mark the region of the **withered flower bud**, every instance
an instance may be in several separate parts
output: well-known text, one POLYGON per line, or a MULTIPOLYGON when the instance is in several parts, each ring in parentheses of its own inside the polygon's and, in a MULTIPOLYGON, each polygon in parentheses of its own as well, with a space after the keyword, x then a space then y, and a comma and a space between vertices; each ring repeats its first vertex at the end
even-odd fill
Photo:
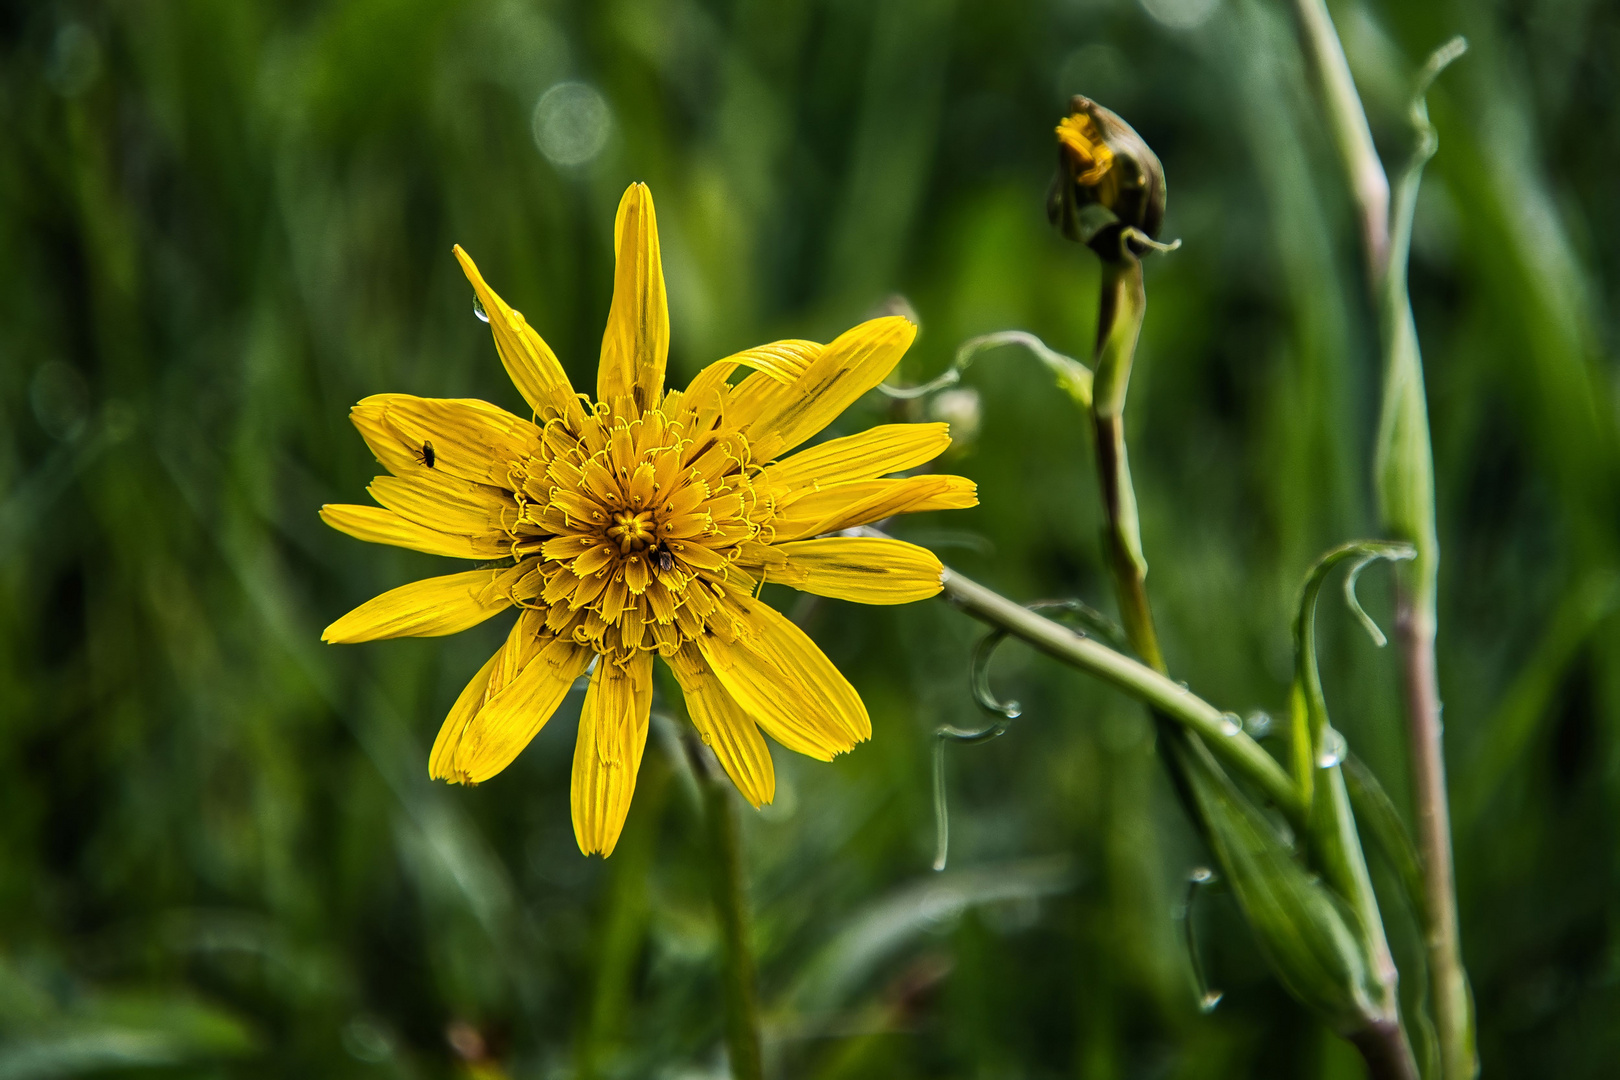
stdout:
POLYGON ((1060 167, 1048 195, 1049 220, 1068 238, 1087 244, 1105 259, 1119 259, 1126 251, 1137 256, 1152 248, 1162 224, 1166 195, 1162 164, 1142 138, 1113 112, 1078 94, 1071 101, 1071 114, 1057 126, 1060 167))

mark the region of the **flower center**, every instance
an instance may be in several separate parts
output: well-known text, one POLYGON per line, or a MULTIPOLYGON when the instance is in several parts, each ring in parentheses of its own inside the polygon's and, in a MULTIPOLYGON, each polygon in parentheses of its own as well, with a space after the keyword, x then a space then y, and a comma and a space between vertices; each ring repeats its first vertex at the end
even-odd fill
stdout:
POLYGON ((521 465, 519 513, 509 530, 526 575, 515 587, 518 603, 545 611, 546 632, 589 645, 618 662, 637 651, 655 649, 667 655, 706 632, 712 619, 728 619, 719 606, 729 591, 752 589, 754 577, 735 567, 745 545, 768 533, 776 504, 753 490, 755 473, 746 437, 724 426, 722 410, 712 401, 684 408, 674 419, 653 408, 632 421, 598 408, 573 425, 556 418, 544 425, 539 450, 521 465))
POLYGON ((652 511, 642 511, 638 513, 621 512, 614 515, 614 523, 607 531, 607 535, 618 543, 621 553, 627 554, 644 548, 655 540, 655 524, 652 511))

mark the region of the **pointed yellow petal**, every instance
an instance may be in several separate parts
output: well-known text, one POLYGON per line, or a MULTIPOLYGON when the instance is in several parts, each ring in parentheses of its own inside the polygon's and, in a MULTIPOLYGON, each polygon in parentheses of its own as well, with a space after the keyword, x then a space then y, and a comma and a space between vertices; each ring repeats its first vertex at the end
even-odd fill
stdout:
POLYGON ((482 783, 505 769, 539 732, 561 704, 576 679, 585 671, 594 652, 567 640, 540 635, 538 649, 504 686, 493 692, 461 733, 450 759, 448 779, 473 783, 482 783))
POLYGON ((347 504, 329 504, 321 508, 320 517, 329 526, 364 541, 393 545, 430 554, 469 559, 495 559, 509 554, 509 545, 505 538, 494 535, 470 536, 441 532, 415 523, 386 508, 347 504))
POLYGON ((539 453, 541 429, 531 422, 478 399, 436 399, 404 394, 380 394, 366 398, 354 407, 351 416, 380 460, 398 476, 432 471, 475 482, 511 488, 513 471, 524 458, 539 453))
POLYGON ((733 597, 729 601, 740 609, 743 632, 733 644, 711 634, 698 638, 698 647, 728 694, 774 739, 789 749, 826 761, 871 736, 870 719, 855 690, 804 632, 769 606, 750 597, 733 597))
POLYGON ((638 652, 623 668, 604 657, 600 658, 585 698, 574 755, 571 792, 573 824, 578 844, 583 853, 610 855, 618 839, 630 805, 648 731, 652 691, 652 652, 638 652))
POLYGON ((429 778, 460 782, 461 778, 452 770, 452 757, 466 727, 485 702, 492 674, 502 654, 498 650, 480 669, 461 692, 440 729, 430 754, 429 767, 429 778))
POLYGON ((689 645, 666 658, 680 683, 692 722, 745 799, 756 808, 773 800, 775 783, 774 767, 768 748, 755 722, 726 691, 696 648, 689 645))
POLYGON ((409 477, 382 476, 375 478, 367 490, 379 503, 408 520, 430 529, 472 536, 503 537, 507 524, 517 521, 517 505, 509 493, 488 485, 476 484, 429 470, 422 470, 409 477))
POLYGON ((328 643, 352 643, 406 636, 442 636, 470 628, 509 606, 511 602, 506 592, 491 588, 501 571, 475 570, 421 580, 389 591, 361 605, 326 628, 321 638, 328 643))
POLYGON ((751 348, 725 358, 717 363, 732 362, 762 372, 779 384, 789 384, 803 373, 812 361, 822 354, 825 348, 821 343, 800 339, 785 339, 751 348))
POLYGON ((875 478, 912 468, 931 460, 950 445, 948 424, 942 423, 880 425, 858 434, 825 442, 763 469, 762 479, 781 492, 812 486, 825 487, 834 484, 875 478))
POLYGON ((488 286, 471 257, 457 244, 453 250, 488 319, 500 358, 514 384, 538 417, 544 420, 558 416, 573 420, 583 415, 582 408, 561 365, 548 345, 527 323, 522 314, 512 308, 488 286))
POLYGON ((662 394, 669 341, 668 309, 653 202, 646 184, 634 183, 626 190, 619 207, 615 225, 616 266, 613 299, 603 340, 598 378, 598 400, 635 415, 657 404, 662 394))
POLYGON ((694 409, 698 408, 705 402, 707 395, 727 388, 727 381, 739 365, 735 360, 724 359, 707 364, 693 379, 684 392, 683 400, 687 406, 694 409))
POLYGON ((754 447, 756 460, 767 460, 795 447, 821 430, 863 394, 878 384, 896 365, 915 337, 916 327, 903 317, 892 316, 869 321, 843 333, 786 383, 758 384, 764 389, 743 408, 734 400, 727 417, 744 429, 754 447))
POLYGON ((783 509, 781 516, 770 523, 778 543, 847 529, 899 514, 944 509, 961 509, 977 505, 976 483, 958 476, 931 474, 899 479, 868 480, 837 485, 806 495, 783 509))
POLYGON ((931 551, 896 539, 833 537, 771 546, 761 554, 760 563, 765 580, 789 585, 804 592, 865 604, 901 604, 932 597, 941 591, 942 564, 931 551))

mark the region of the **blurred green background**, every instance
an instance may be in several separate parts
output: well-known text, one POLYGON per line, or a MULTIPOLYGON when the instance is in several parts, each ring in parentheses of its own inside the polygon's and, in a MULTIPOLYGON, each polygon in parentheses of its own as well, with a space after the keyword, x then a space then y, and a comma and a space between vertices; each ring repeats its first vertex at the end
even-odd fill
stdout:
MULTIPOLYGON (((609 299, 613 208, 627 181, 648 180, 657 199, 674 328, 672 376, 763 339, 830 336, 904 296, 923 329, 897 380, 931 377, 967 336, 1016 326, 1085 358, 1095 323, 1095 260, 1051 234, 1041 209, 1067 95, 1082 90, 1131 120, 1165 160, 1174 255, 1155 259, 1129 422, 1155 603, 1173 672, 1223 708, 1281 713, 1289 677, 1288 618, 1304 570, 1326 546, 1373 532, 1368 461, 1378 390, 1376 348, 1346 193, 1305 82, 1286 9, 1267 0, 621 0, 610 2, 310 0, 0 3, 0 1078, 157 1069, 184 1076, 714 1077, 723 1074, 716 950, 694 794, 666 723, 656 727, 623 843, 608 863, 578 855, 567 812, 576 695, 512 769, 475 791, 429 783, 426 750, 453 697, 506 630, 504 619, 451 639, 325 648, 318 631, 358 601, 447 564, 347 539, 317 522, 323 501, 358 501, 376 467, 345 413, 376 391, 474 397, 520 408, 449 250, 459 241, 589 388, 609 299)), ((1487 1076, 1611 1076, 1620 1050, 1620 527, 1613 381, 1620 280, 1620 8, 1592 0, 1336 4, 1335 13, 1387 162, 1405 158, 1408 79, 1429 50, 1459 31, 1473 47, 1430 96, 1441 141, 1418 211, 1412 282, 1433 411, 1443 543, 1441 650, 1463 931, 1487 1076)), ((949 750, 952 866, 932 874, 931 731, 978 722, 965 675, 977 628, 941 602, 873 609, 772 596, 806 626, 868 700, 876 737, 830 766, 777 751, 778 802, 745 818, 769 1056, 779 1077, 1358 1077, 1360 1061, 1290 1001, 1267 974, 1229 895, 1199 899, 1193 929, 1221 1006, 1201 1016, 1176 911, 1201 852, 1164 779, 1141 708, 1012 644, 999 653, 992 678, 1025 712, 1001 740, 949 750)), ((1010 349, 980 359, 953 396, 902 408, 871 395, 834 430, 943 413, 960 435, 946 466, 980 483, 979 509, 906 520, 896 530, 1013 597, 1078 596, 1110 609, 1087 439, 1040 365, 1010 349)), ((1324 606, 1325 678, 1336 721, 1404 807, 1407 786, 1392 657, 1324 606)), ((1386 889, 1391 933, 1410 977, 1414 924, 1386 889)), ((1361 590, 1387 625, 1389 580, 1374 570, 1361 590)))

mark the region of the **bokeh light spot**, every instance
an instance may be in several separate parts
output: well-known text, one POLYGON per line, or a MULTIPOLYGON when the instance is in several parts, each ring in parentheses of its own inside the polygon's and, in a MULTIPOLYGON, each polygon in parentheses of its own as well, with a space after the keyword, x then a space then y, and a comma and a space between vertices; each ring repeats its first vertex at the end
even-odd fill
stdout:
POLYGON ((612 120, 611 110, 600 92, 590 85, 579 82, 563 82, 549 88, 537 101, 532 118, 532 129, 537 148, 553 164, 566 167, 583 165, 594 159, 603 149, 611 132, 612 120))
POLYGON ((1197 28, 1209 19, 1219 5, 1220 0, 1141 0, 1142 7, 1155 19, 1166 26, 1174 29, 1187 30, 1197 28))

